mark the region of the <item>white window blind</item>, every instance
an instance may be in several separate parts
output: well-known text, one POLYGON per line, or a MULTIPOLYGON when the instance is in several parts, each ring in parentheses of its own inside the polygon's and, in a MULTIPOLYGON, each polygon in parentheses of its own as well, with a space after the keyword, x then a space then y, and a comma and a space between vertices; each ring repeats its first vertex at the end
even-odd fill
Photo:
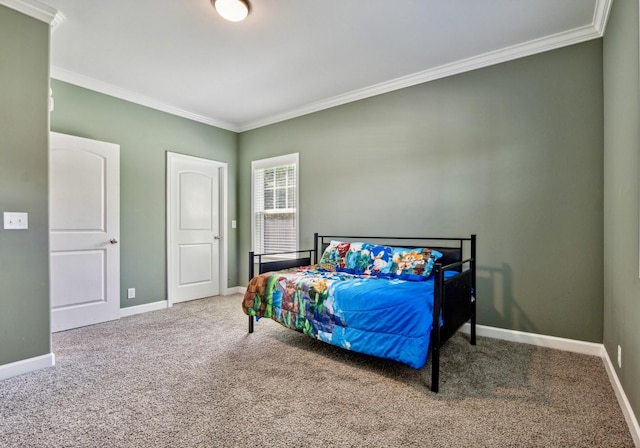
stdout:
POLYGON ((294 251, 298 249, 298 218, 297 214, 298 204, 298 178, 297 174, 298 162, 298 154, 291 155, 256 161, 252 162, 253 198, 252 222, 253 234, 253 250, 258 253, 268 253, 294 251))

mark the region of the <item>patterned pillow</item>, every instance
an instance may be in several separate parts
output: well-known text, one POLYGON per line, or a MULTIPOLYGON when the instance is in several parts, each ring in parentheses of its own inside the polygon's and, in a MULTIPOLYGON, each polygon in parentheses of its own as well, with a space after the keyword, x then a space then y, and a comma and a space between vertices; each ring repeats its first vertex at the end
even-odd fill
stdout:
POLYGON ((374 245, 369 248, 370 254, 370 258, 371 260, 367 270, 364 273, 369 275, 384 276, 385 272, 385 269, 387 274, 392 261, 393 248, 388 246, 374 245))
POLYGON ((345 268, 346 256, 351 243, 332 240, 329 245, 325 250, 320 260, 318 268, 321 270, 333 272, 345 268))
POLYGON ((354 274, 363 274, 368 270, 371 263, 370 249, 372 245, 368 243, 358 242, 352 242, 346 256, 346 263, 345 267, 338 270, 354 274))
POLYGON ((406 280, 422 281, 427 279, 431 273, 436 260, 443 256, 439 251, 426 248, 394 248, 392 259, 388 273, 390 276, 406 280))
POLYGON ((423 251, 423 256, 426 260, 426 264, 425 269, 422 275, 426 280, 429 277, 433 269, 435 262, 440 259, 443 255, 442 253, 434 249, 424 248, 423 251))

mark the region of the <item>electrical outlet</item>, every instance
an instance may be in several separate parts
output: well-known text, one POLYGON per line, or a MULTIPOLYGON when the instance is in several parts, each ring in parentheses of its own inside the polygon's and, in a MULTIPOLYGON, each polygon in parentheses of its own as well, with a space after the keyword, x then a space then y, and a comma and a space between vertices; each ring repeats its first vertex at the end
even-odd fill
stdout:
POLYGON ((28 213, 5 212, 3 213, 4 227, 5 230, 14 229, 28 229, 28 213))
POLYGON ((128 299, 132 299, 135 298, 135 288, 128 288, 127 293, 127 297, 128 299))
POLYGON ((622 354, 621 347, 622 346, 618 345, 617 359, 618 367, 621 368, 622 366, 622 354))

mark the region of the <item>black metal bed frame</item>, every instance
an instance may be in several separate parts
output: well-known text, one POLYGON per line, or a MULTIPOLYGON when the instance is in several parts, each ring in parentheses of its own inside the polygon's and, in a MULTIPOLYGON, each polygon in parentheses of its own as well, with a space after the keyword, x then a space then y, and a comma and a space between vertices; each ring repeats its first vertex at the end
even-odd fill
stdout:
MULTIPOLYGON (((467 322, 470 322, 470 345, 476 345, 476 235, 460 238, 435 237, 431 238, 417 237, 389 237, 321 235, 314 233, 314 248, 305 250, 264 254, 249 253, 249 281, 256 275, 255 266, 258 265, 258 274, 318 263, 319 250, 324 250, 332 240, 377 242, 386 244, 397 241, 402 242, 404 247, 424 247, 426 244, 414 244, 418 242, 437 242, 443 246, 429 244, 427 247, 443 252, 443 256, 434 266, 434 296, 433 321, 429 348, 432 363, 431 390, 437 394, 439 387, 440 347, 467 322), (444 279, 444 271, 453 271, 458 272, 454 276, 444 279), (469 247, 469 256, 464 258, 465 242, 469 247), (412 243, 404 245, 404 241, 412 243)), ((254 332, 254 316, 249 316, 248 325, 249 334, 254 332)))

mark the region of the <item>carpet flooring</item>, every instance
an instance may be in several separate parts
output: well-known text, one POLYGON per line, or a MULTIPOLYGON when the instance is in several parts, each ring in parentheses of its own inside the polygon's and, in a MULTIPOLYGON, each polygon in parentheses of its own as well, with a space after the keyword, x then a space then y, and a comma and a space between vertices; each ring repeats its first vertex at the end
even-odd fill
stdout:
POLYGON ((255 334, 247 335, 245 315, 241 312, 241 295, 179 303, 170 309, 146 313, 52 335, 56 366, 0 382, 0 446, 5 447, 469 447, 633 447, 633 442, 600 358, 480 337, 476 346, 469 345, 467 335, 457 334, 442 348, 440 394, 429 391, 430 365, 419 371, 399 364, 335 348, 265 320, 257 321, 255 334))

